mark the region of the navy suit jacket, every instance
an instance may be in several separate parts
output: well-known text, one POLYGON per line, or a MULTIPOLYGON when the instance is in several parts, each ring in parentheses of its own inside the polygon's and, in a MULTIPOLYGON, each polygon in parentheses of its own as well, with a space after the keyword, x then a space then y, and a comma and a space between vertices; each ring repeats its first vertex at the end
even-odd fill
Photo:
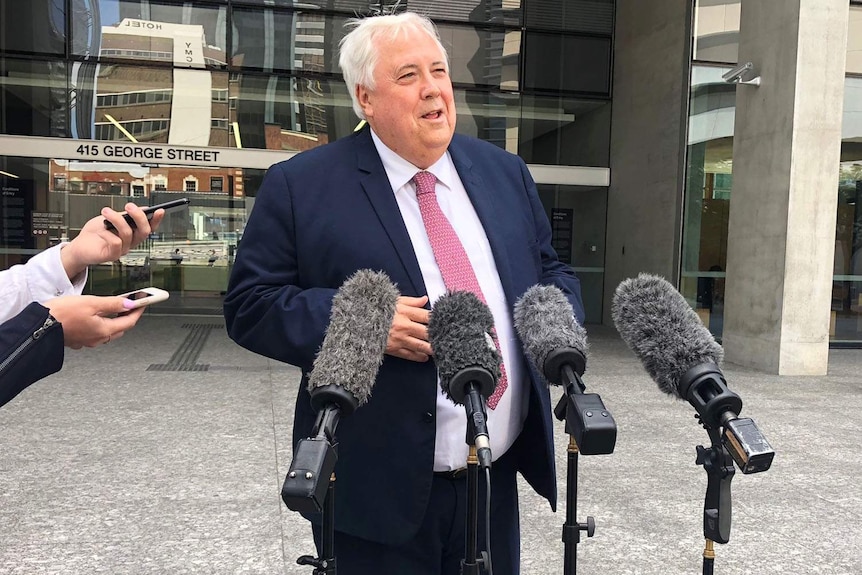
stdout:
POLYGON ((64 359, 64 346, 63 331, 59 322, 53 321, 49 327, 44 326, 49 316, 49 310, 40 304, 33 302, 15 316, 0 325, 0 406, 6 404, 27 387, 33 383, 61 369, 64 359))
MULTIPOLYGON (((230 338, 249 350, 300 367, 304 372, 295 412, 294 443, 311 434, 315 417, 307 390, 307 376, 324 337, 334 293, 352 273, 362 268, 385 272, 405 296, 427 295, 422 275, 391 186, 368 129, 271 166, 263 182, 239 247, 223 309, 230 338)), ((417 363, 386 355, 367 404, 339 423, 335 529, 390 546, 404 543, 416 533, 425 513, 433 475, 437 378, 435 362, 417 363)), ((569 266, 559 262, 551 246, 551 230, 533 181, 522 159, 491 144, 455 134, 448 151, 488 236, 504 292, 511 307, 529 287, 539 283, 558 286, 569 297, 579 321, 584 319, 579 283, 569 266)), ((530 402, 524 429, 514 446, 520 472, 536 490, 555 507, 556 495, 550 393, 531 367, 530 402)))

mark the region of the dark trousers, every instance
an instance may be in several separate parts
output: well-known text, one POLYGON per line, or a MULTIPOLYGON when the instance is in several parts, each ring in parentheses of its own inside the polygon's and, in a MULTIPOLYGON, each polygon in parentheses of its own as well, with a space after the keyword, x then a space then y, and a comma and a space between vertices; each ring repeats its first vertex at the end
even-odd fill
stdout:
MULTIPOLYGON (((423 522, 417 534, 408 542, 399 546, 389 546, 368 541, 336 531, 334 544, 338 575, 459 575, 465 554, 467 498, 467 477, 451 479, 435 475, 428 506, 423 522)), ((520 544, 518 500, 515 465, 506 454, 491 466, 491 553, 494 575, 519 575, 520 544)), ((486 479, 481 470, 479 475, 478 524, 477 546, 480 553, 486 549, 485 533, 486 479)), ((313 525, 314 538, 320 552, 321 529, 319 525, 313 525)))

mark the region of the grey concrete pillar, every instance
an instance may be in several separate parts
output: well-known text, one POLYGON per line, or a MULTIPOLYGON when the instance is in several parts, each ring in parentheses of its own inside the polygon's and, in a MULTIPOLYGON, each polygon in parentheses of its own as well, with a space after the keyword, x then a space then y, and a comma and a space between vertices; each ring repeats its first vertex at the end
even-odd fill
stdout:
POLYGON ((723 343, 728 361, 774 373, 790 375, 826 374, 837 200, 837 179, 840 150, 847 33, 849 6, 847 0, 742 0, 739 62, 751 61, 761 76, 761 86, 738 85, 733 157, 733 187, 730 212, 723 343))
POLYGON ((686 114, 689 85, 688 75, 691 39, 691 0, 663 0, 659 3, 639 0, 618 0, 616 9, 613 93, 610 156, 611 181, 609 189, 607 218, 603 323, 611 326, 611 304, 615 289, 621 281, 645 271, 661 275, 674 283, 678 277, 681 210, 680 196, 685 172, 686 114))

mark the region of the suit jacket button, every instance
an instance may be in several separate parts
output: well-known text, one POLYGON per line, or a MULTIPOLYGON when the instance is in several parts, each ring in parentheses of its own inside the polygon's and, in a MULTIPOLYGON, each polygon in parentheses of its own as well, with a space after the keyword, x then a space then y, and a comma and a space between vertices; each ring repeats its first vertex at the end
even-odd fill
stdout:
POLYGON ((423 420, 428 423, 433 422, 434 418, 434 415, 430 412, 426 412, 423 416, 423 420))

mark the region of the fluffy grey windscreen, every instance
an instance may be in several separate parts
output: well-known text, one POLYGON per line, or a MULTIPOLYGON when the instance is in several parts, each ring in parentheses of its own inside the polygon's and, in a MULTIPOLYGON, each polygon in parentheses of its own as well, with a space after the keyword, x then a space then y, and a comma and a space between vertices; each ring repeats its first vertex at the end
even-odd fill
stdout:
POLYGON ((342 386, 356 398, 359 406, 364 405, 367 401, 383 359, 399 293, 396 287, 385 273, 364 269, 356 272, 343 283, 333 298, 329 324, 319 353, 313 364, 313 369, 309 377, 309 385, 311 389, 328 385, 342 386))
POLYGON ((585 356, 588 348, 586 330, 576 321, 571 304, 562 291, 554 286, 535 285, 528 289, 514 305, 514 322, 515 328, 524 346, 525 353, 541 375, 545 373, 545 361, 551 352, 569 348, 575 349, 585 356))
POLYGON ((691 367, 708 362, 720 365, 723 358, 723 350, 684 298, 669 282, 658 276, 642 273, 638 277, 625 280, 617 287, 612 304, 612 315, 614 323, 622 338, 640 360, 648 373, 663 392, 679 397, 678 385, 681 378, 691 367))
POLYGON ((454 401, 450 389, 452 377, 460 370, 472 367, 480 367, 491 373, 495 382, 500 378, 500 357, 489 335, 493 329, 493 316, 487 305, 480 301, 473 292, 457 291, 446 293, 435 302, 431 313, 428 327, 429 339, 443 390, 449 399, 454 401))

